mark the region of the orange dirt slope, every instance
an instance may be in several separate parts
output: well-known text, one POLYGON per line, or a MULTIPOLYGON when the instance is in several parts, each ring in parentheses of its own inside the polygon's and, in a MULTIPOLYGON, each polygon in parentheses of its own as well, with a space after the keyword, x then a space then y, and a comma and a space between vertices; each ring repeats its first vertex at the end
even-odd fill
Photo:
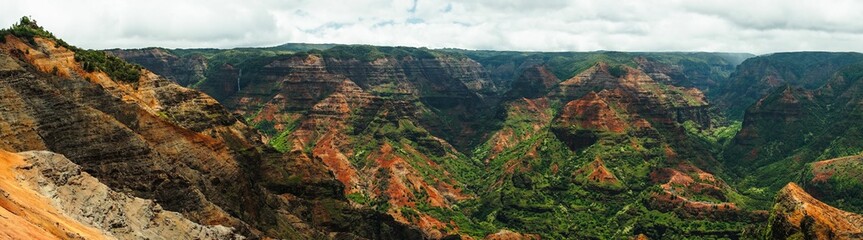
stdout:
POLYGON ((26 168, 27 164, 19 155, 0 150, 0 239, 108 239, 101 231, 76 221, 65 215, 50 204, 49 200, 36 192, 22 186, 17 179, 17 169, 26 168))

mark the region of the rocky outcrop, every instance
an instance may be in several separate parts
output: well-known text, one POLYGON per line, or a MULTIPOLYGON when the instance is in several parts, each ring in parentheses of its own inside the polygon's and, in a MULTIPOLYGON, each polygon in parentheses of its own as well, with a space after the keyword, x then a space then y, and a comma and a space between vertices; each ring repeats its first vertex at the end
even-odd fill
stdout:
POLYGON ((148 200, 113 191, 85 172, 63 156, 49 152, 25 152, 17 154, 0 151, 0 190, 3 194, 0 198, 0 213, 9 225, 0 229, 0 235, 15 239, 34 237, 52 239, 82 238, 87 239, 242 239, 229 228, 221 226, 203 226, 186 219, 179 213, 163 210, 160 205, 148 200))
POLYGON ((144 69, 137 81, 115 81, 101 71, 86 71, 74 57, 75 53, 50 39, 36 37, 31 44, 8 34, 0 48, 6 62, 10 59, 25 70, 5 70, 0 81, 0 148, 13 151, 46 150, 61 153, 112 189, 141 198, 153 199, 167 210, 178 212, 195 223, 203 225, 222 225, 235 228, 239 234, 251 237, 273 237, 328 238, 346 236, 386 239, 424 238, 418 230, 397 222, 387 215, 352 207, 341 192, 342 188, 319 160, 283 155, 264 145, 258 132, 238 120, 215 100, 202 93, 181 87, 144 69), (347 217, 355 220, 343 222, 347 217))
POLYGON ((500 154, 515 147, 539 134, 550 125, 551 121, 554 116, 550 100, 545 97, 541 98, 531 99, 526 98, 518 99, 508 103, 506 114, 509 120, 505 121, 501 129, 494 133, 485 144, 487 145, 479 148, 488 148, 488 152, 480 152, 476 154, 484 159, 486 163, 493 160, 500 154))
MULTIPOLYGON (((445 234, 448 223, 430 224, 439 221, 427 215, 416 218, 407 218, 401 212, 402 207, 416 208, 418 203, 444 208, 471 196, 461 192, 462 184, 455 180, 442 161, 464 161, 461 155, 446 141, 435 136, 442 131, 461 134, 479 134, 474 131, 460 131, 472 123, 468 122, 461 126, 441 123, 438 115, 442 112, 459 114, 465 118, 476 118, 472 111, 483 104, 482 94, 495 94, 495 86, 489 82, 482 67, 469 59, 448 57, 426 58, 402 57, 385 57, 369 61, 347 58, 332 58, 325 55, 308 54, 276 57, 253 69, 246 65, 227 66, 239 74, 239 68, 245 67, 240 90, 236 90, 236 79, 211 76, 200 87, 203 91, 211 92, 236 113, 246 116, 266 134, 265 140, 298 161, 306 163, 321 162, 344 186, 344 193, 370 200, 358 205, 370 205, 375 201, 388 203, 396 220, 418 225, 434 236, 445 234)), ((289 179, 278 174, 286 169, 265 172, 269 188, 274 191, 300 193, 296 186, 278 183, 289 179)), ((324 178, 303 176, 304 179, 321 179, 320 183, 329 187, 324 178)), ((321 169, 308 169, 307 173, 317 173, 321 169)))
POLYGON ((598 94, 594 92, 590 92, 582 98, 570 102, 565 105, 561 114, 557 120, 562 127, 580 129, 584 129, 617 133, 624 133, 628 127, 628 124, 623 122, 624 121, 612 107, 598 94))
POLYGON ((496 233, 490 234, 483 239, 488 240, 538 240, 542 238, 538 235, 532 234, 525 234, 514 232, 509 230, 503 229, 496 233))
POLYGON ((603 135, 614 134, 630 134, 634 136, 658 136, 658 131, 668 131, 678 135, 683 135, 680 124, 692 120, 698 127, 710 128, 710 117, 706 100, 703 94, 696 89, 688 89, 660 83, 639 70, 622 65, 612 66, 601 62, 558 85, 560 86, 550 93, 551 97, 559 98, 567 102, 560 115, 555 118, 552 128, 553 132, 572 149, 579 149, 592 145, 603 135))
POLYGON ((765 220, 766 215, 756 212, 750 212, 740 209, 735 202, 730 202, 729 196, 734 190, 717 177, 713 175, 687 163, 682 163, 672 168, 656 169, 649 174, 653 182, 659 183, 663 191, 659 193, 653 193, 649 204, 651 207, 665 211, 673 211, 684 217, 693 218, 703 218, 721 220, 750 221, 756 222, 765 220))
POLYGON ((258 211, 245 207, 243 194, 251 194, 254 188, 241 165, 248 159, 237 151, 255 147, 255 132, 232 117, 214 100, 198 92, 181 88, 156 75, 145 72, 135 85, 114 81, 103 72, 87 72, 75 61, 73 52, 55 44, 52 40, 36 38, 37 46, 31 46, 7 35, 6 43, 0 47, 8 55, 24 53, 20 58, 39 71, 29 71, 3 78, 0 89, 5 97, 0 102, 5 110, 0 117, 5 135, 2 148, 17 151, 40 149, 61 153, 112 188, 121 190, 139 197, 155 199, 168 209, 180 212, 196 222, 207 224, 223 224, 251 231, 246 225, 224 210, 249 213, 258 211), (222 181, 234 183, 230 185, 221 185, 222 181), (50 72, 56 72, 57 76, 49 76, 50 72))
POLYGON ((812 197, 799 186, 794 183, 790 183, 777 194, 772 213, 767 237, 774 239, 856 239, 863 238, 863 216, 843 211, 828 205, 812 197))
POLYGON ((574 181, 587 186, 604 190, 618 191, 624 188, 618 178, 606 167, 604 162, 599 156, 593 161, 583 166, 573 173, 573 177, 574 181))
POLYGON ((612 66, 601 62, 560 84, 559 88, 552 92, 552 96, 559 97, 567 101, 580 98, 591 92, 609 91, 606 95, 611 95, 615 102, 619 102, 620 108, 633 114, 637 114, 655 124, 659 123, 664 126, 670 126, 674 123, 681 123, 687 121, 692 121, 704 128, 709 128, 710 121, 706 99, 699 90, 692 88, 683 88, 658 82, 640 70, 621 65, 612 66))

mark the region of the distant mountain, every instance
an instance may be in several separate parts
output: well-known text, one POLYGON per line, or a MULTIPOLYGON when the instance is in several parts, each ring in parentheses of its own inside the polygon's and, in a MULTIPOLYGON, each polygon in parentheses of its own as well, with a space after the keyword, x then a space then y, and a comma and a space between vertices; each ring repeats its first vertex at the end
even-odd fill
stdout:
MULTIPOLYGON (((842 157, 858 155, 863 153, 860 140, 863 135, 860 123, 863 107, 863 55, 854 53, 787 53, 761 57, 752 63, 745 62, 738 68, 740 72, 762 72, 764 75, 752 74, 749 79, 777 79, 781 84, 763 80, 748 89, 770 89, 746 110, 741 130, 724 150, 723 157, 727 169, 744 179, 750 177, 750 181, 741 181, 740 189, 768 189, 760 199, 772 199, 772 193, 792 180, 804 186, 812 186, 810 168, 823 168, 824 162, 810 167, 810 163, 842 157), (786 81, 789 77, 778 78, 774 70, 764 71, 758 69, 793 69, 797 72, 807 72, 808 80, 786 81), (791 68, 798 65, 815 66, 813 70, 791 68), (773 62, 777 66, 763 68, 761 62, 773 62)), ((841 204, 846 199, 850 201, 852 195, 834 195, 829 191, 820 191, 816 189, 808 189, 831 204, 841 204)), ((863 182, 851 177, 832 184, 858 186, 863 182)), ((732 104, 745 104, 748 100, 744 98, 734 98, 740 101, 732 104)))

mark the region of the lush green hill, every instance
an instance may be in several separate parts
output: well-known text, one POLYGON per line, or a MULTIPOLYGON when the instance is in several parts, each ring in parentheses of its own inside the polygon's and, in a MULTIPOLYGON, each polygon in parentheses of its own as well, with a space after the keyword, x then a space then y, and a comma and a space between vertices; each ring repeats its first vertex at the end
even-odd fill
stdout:
MULTIPOLYGON (((195 87, 211 94, 270 137, 269 144, 296 157, 322 160, 346 187, 346 194, 357 204, 368 206, 425 229, 427 233, 459 233, 480 237, 504 229, 539 234, 548 239, 589 238, 623 238, 643 234, 652 238, 753 238, 760 235, 776 191, 790 181, 796 181, 827 202, 856 211, 850 198, 855 183, 838 174, 825 181, 803 184, 818 173, 810 162, 860 153, 858 117, 861 109, 860 61, 863 55, 855 53, 780 53, 762 56, 729 53, 525 52, 478 51, 353 45, 287 45, 270 48, 221 50, 207 49, 165 50, 171 57, 134 59, 130 53, 143 50, 116 50, 111 53, 145 65, 185 67, 174 63, 195 57, 204 59, 195 87)), ((138 54, 134 56, 155 56, 163 53, 138 54)))

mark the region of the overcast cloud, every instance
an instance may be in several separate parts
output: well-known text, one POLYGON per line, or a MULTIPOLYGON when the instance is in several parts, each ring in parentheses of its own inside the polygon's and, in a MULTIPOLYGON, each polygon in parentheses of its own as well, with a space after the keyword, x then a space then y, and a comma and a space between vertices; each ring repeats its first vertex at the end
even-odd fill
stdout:
POLYGON ((325 0, 261 1, 201 0, 138 0, 130 1, 108 0, 0 0, 0 25, 9 26, 25 15, 31 16, 48 29, 71 44, 87 48, 137 48, 154 46, 176 48, 271 46, 289 42, 369 44, 446 48, 539 51, 582 51, 605 50, 634 51, 713 51, 762 53, 810 50, 843 51, 863 51, 863 1, 849 0, 710 0, 694 1, 672 0, 642 0, 620 1, 598 0, 499 0, 477 1, 401 0, 329 1, 325 0))

